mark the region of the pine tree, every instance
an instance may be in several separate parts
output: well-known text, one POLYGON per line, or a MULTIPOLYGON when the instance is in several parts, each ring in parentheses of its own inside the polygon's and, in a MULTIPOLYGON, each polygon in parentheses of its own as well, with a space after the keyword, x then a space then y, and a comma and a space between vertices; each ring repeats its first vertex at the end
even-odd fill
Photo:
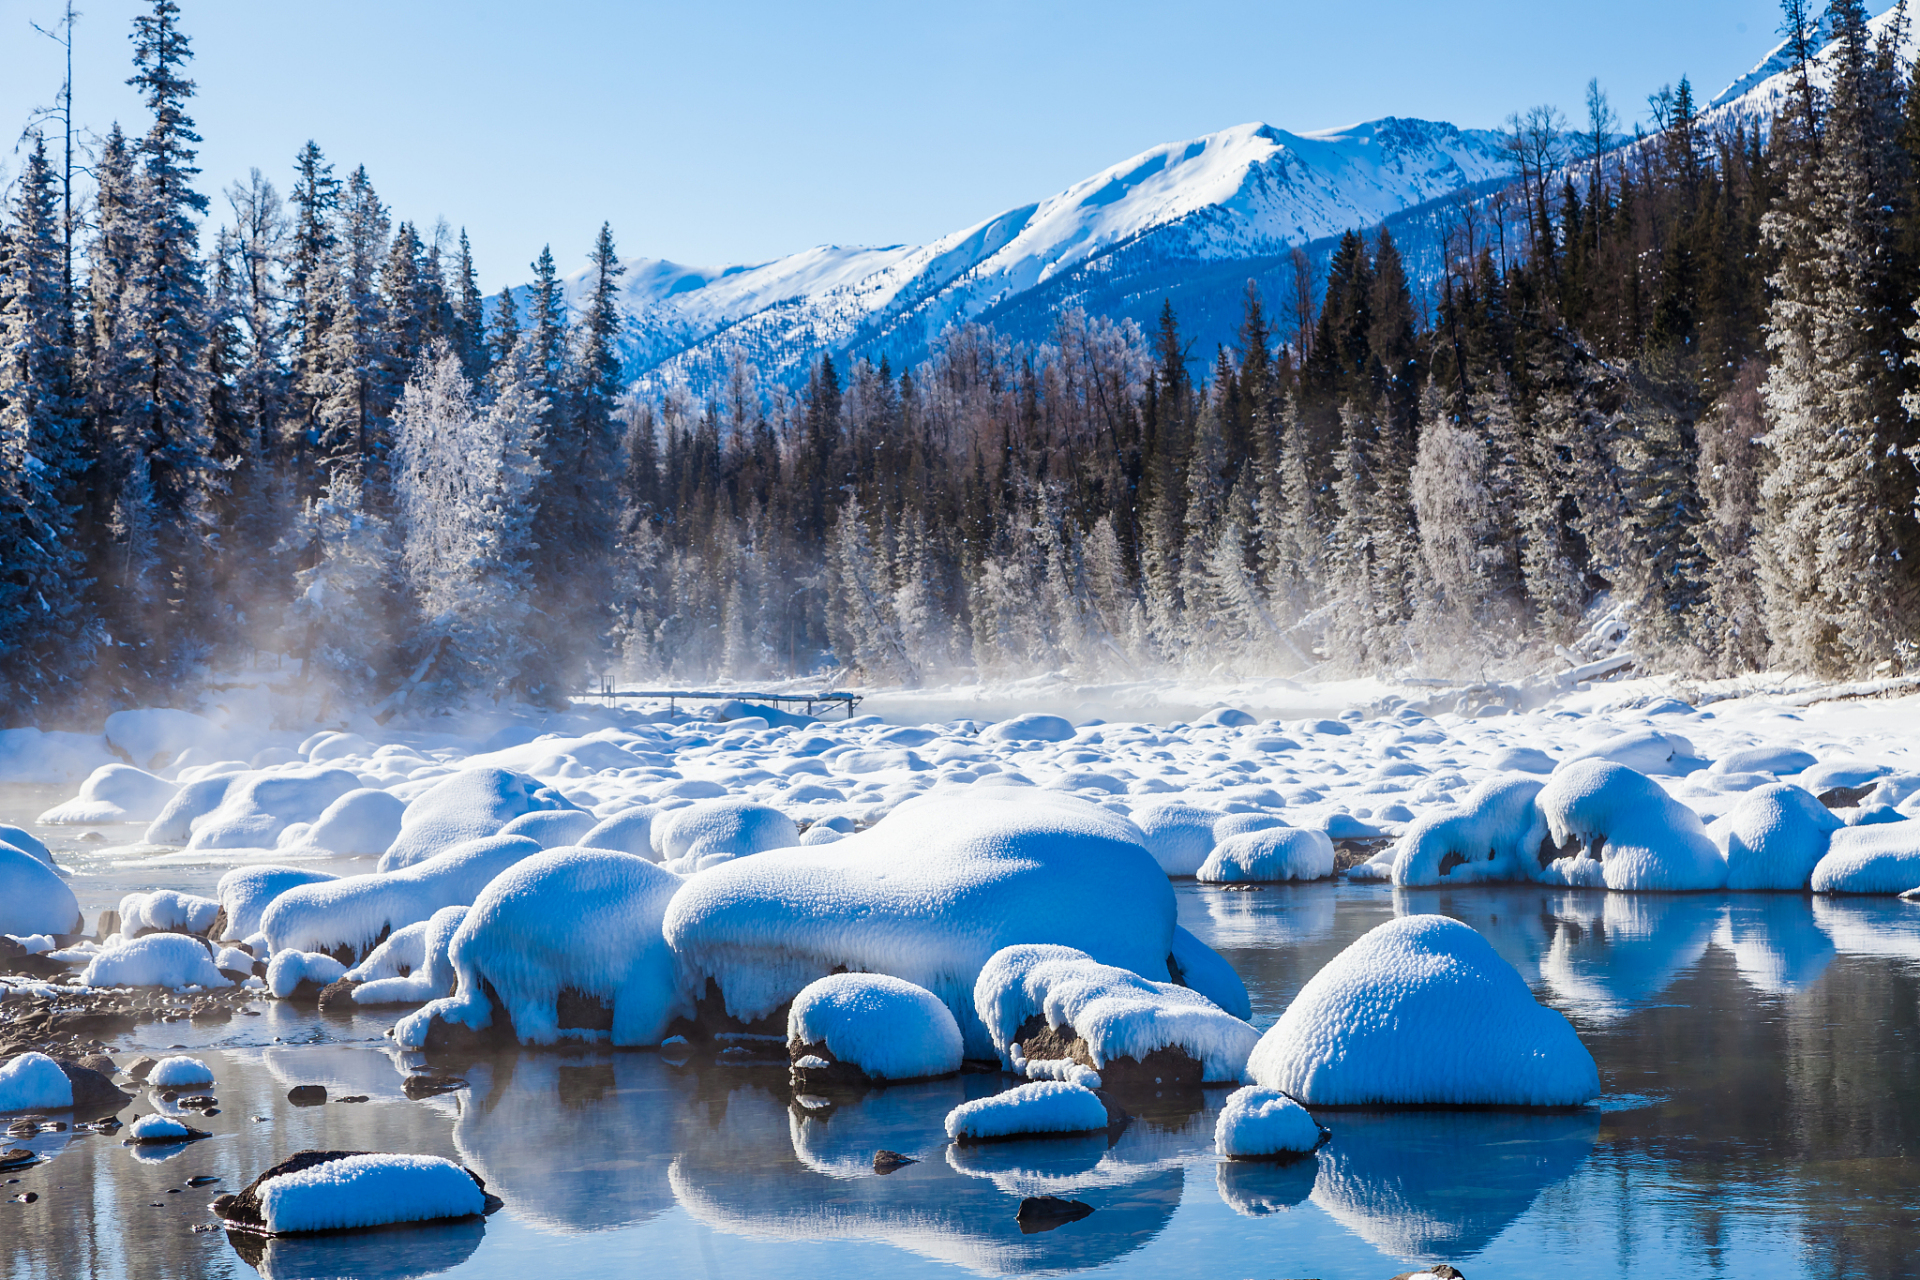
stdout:
POLYGON ((467 234, 463 227, 459 239, 459 253, 454 272, 452 307, 453 322, 450 339, 469 381, 477 383, 486 376, 490 366, 484 314, 484 303, 467 234))
POLYGON ((392 408, 402 382, 391 351, 387 312, 380 293, 380 266, 388 251, 389 219, 363 166, 349 176, 341 198, 338 234, 340 256, 327 266, 325 284, 327 326, 321 363, 302 389, 314 405, 317 452, 329 471, 347 467, 369 483, 360 496, 378 509, 392 408))

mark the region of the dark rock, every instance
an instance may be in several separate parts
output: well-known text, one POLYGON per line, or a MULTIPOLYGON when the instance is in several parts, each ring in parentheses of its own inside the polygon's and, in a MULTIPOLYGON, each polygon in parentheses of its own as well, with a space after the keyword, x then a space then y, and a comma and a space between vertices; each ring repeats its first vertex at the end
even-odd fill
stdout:
POLYGON ((325 985, 308 978, 302 978, 289 995, 282 998, 288 1004, 308 1006, 318 1006, 322 992, 326 989, 325 985))
POLYGON ((726 1012, 724 996, 710 977, 705 990, 697 1002, 694 1019, 676 1018, 669 1029, 669 1035, 678 1034, 694 1041, 712 1040, 728 1034, 758 1037, 783 1042, 786 1038, 789 1004, 784 1003, 763 1018, 748 1023, 726 1012))
POLYGON ((403 1083, 403 1091, 410 1100, 419 1100, 454 1091, 466 1087, 468 1082, 463 1078, 442 1072, 428 1071, 408 1075, 403 1083))
POLYGON ((229 922, 226 908, 223 903, 218 910, 207 932, 207 937, 214 940, 225 941, 229 922))
POLYGON ((120 917, 117 910, 109 909, 103 911, 100 916, 95 931, 96 940, 102 940, 120 931, 120 917))
POLYGON ((218 971, 236 986, 245 983, 248 978, 254 976, 251 970, 240 970, 223 968, 218 971))
POLYGON ((862 1092, 870 1085, 870 1078, 864 1070, 856 1065, 838 1060, 824 1042, 812 1043, 790 1040, 787 1047, 792 1083, 795 1090, 813 1093, 862 1092), (810 1058, 825 1062, 824 1066, 801 1066, 802 1061, 810 1058))
POLYGON ((1873 790, 1877 783, 1869 782, 1863 785, 1855 787, 1838 786, 1820 793, 1817 798, 1822 805, 1832 810, 1858 807, 1859 803, 1873 790))
POLYGON ((117 1112, 134 1099, 118 1089, 108 1075, 75 1059, 55 1058, 57 1063, 70 1082, 74 1097, 73 1109, 80 1114, 102 1115, 117 1112))
POLYGON ((873 1167, 876 1174, 885 1175, 905 1166, 920 1162, 915 1158, 906 1156, 891 1150, 883 1149, 876 1151, 873 1157, 873 1167))
POLYGON ((1071 1201, 1052 1196, 1024 1198, 1016 1216, 1023 1235, 1049 1231, 1065 1224, 1085 1218, 1094 1212, 1093 1207, 1079 1201, 1071 1201))
POLYGON ((1204 1065, 1179 1046, 1158 1048, 1139 1060, 1126 1056, 1110 1059, 1106 1065, 1096 1067, 1087 1043, 1072 1026, 1050 1027, 1042 1014, 1034 1014, 1023 1023, 1015 1038, 1029 1059, 1069 1059, 1099 1072, 1104 1089, 1131 1096, 1178 1090, 1197 1090, 1202 1082, 1204 1065))
POLYGON ((346 1095, 334 1099, 337 1103, 346 1104, 366 1103, 371 1100, 368 1095, 346 1095))
POLYGON ((134 1146, 165 1146, 190 1142, 208 1138, 212 1136, 209 1132, 199 1130, 191 1126, 182 1125, 186 1130, 185 1136, 141 1137, 134 1137, 124 1140, 123 1145, 134 1146))
POLYGON ((39 1197, 37 1193, 29 1191, 19 1194, 13 1198, 15 1202, 23 1204, 31 1204, 37 1201, 39 1197))
POLYGON ((337 1009, 350 1010, 354 1007, 353 990, 359 984, 353 980, 343 977, 321 989, 317 997, 318 1007, 322 1010, 337 1009))
POLYGON ((210 1111, 217 1106, 217 1099, 213 1095, 195 1094, 178 1099, 178 1105, 184 1109, 210 1111))
POLYGON ((610 1032, 613 1028, 613 1009, 611 1003, 599 997, 570 988, 563 988, 557 997, 556 1024, 559 1028, 610 1032))
MULTIPOLYGON (((271 1179, 344 1158, 375 1153, 346 1150, 305 1150, 295 1154, 266 1170, 239 1192, 218 1197, 209 1206, 230 1228, 265 1233, 258 1196, 259 1187, 271 1179)), ((503 1202, 486 1191, 486 1184, 481 1177, 463 1166, 464 1170, 485 1195, 485 1213, 490 1214, 503 1206, 503 1202)))
POLYGON ((292 1105, 302 1107, 321 1105, 327 1101, 327 1092, 324 1086, 315 1084, 297 1085, 289 1090, 287 1097, 292 1105))
POLYGON ((0 1153, 0 1171, 10 1171, 30 1166, 38 1161, 36 1153, 26 1148, 11 1148, 0 1153))
POLYGON ((103 1053, 96 1052, 80 1055, 76 1060, 78 1065, 97 1072, 109 1077, 117 1073, 118 1069, 111 1057, 103 1053))
POLYGON ((196 1175, 186 1180, 185 1187, 196 1188, 209 1185, 222 1180, 217 1176, 211 1175, 196 1175))
POLYGON ((150 1056, 141 1056, 125 1068, 124 1074, 131 1080, 144 1082, 152 1070, 157 1065, 158 1060, 150 1056))
POLYGON ((1439 1280, 1464 1280, 1464 1274, 1449 1264, 1442 1263, 1433 1266, 1402 1273, 1390 1278, 1390 1280, 1411 1280, 1415 1277, 1435 1277, 1439 1280))
POLYGON ((0 973, 4 973, 38 979, 46 979, 62 976, 68 972, 68 967, 62 962, 50 959, 44 954, 29 954, 27 947, 0 933, 0 973))

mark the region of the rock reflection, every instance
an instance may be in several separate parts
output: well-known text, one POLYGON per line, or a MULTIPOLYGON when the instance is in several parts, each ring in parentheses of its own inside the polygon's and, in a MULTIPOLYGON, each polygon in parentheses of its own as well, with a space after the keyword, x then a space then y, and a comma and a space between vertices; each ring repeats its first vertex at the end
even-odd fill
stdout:
POLYGON ((1082 1269, 1106 1263, 1138 1249, 1164 1229, 1178 1207, 1185 1174, 1178 1163, 1164 1160, 1157 1144, 1187 1141, 1143 1126, 1137 1157, 1108 1150, 1104 1139, 1028 1140, 942 1158, 944 1116, 958 1101, 998 1090, 997 1077, 965 1076, 949 1080, 886 1088, 822 1113, 795 1116, 775 1090, 742 1082, 723 1097, 706 1099, 693 1110, 705 1128, 685 1141, 668 1174, 673 1190, 688 1215, 720 1231, 771 1240, 873 1239, 987 1276, 1082 1269), (1020 1197, 1000 1185, 1030 1180, 1076 1189, 1095 1214, 1043 1234, 1023 1235, 1016 1218, 1020 1197), (871 1173, 872 1152, 881 1147, 922 1158, 884 1177, 871 1173), (793 1136, 792 1155, 769 1149, 784 1128, 793 1136))
POLYGON ((228 1238, 238 1256, 267 1280, 335 1280, 340 1277, 353 1277, 357 1280, 408 1280, 440 1274, 465 1262, 476 1252, 486 1232, 483 1220, 475 1219, 362 1232, 267 1238, 243 1232, 228 1232, 228 1238))
POLYGON ((1335 1136, 1318 1154, 1317 1176, 1311 1195, 1313 1202, 1357 1235, 1389 1255, 1430 1261, 1463 1259, 1484 1250, 1548 1188, 1572 1176, 1592 1150, 1601 1128, 1599 1111, 1540 1113, 1435 1110, 1394 1112, 1339 1111, 1321 1117, 1335 1136))
POLYGON ((1805 991, 1820 979, 1837 953, 1832 938, 1817 925, 1813 907, 1805 896, 1770 893, 1730 895, 1725 916, 1714 935, 1714 943, 1732 955, 1739 973, 1755 990, 1773 996, 1805 991))
POLYGON ((1911 960, 1920 959, 1920 905, 1897 898, 1815 896, 1811 901, 1812 916, 1841 954, 1884 957, 1911 960))
POLYGON ((1719 895, 1662 895, 1571 891, 1546 896, 1555 936, 1541 964, 1541 978, 1562 1004, 1598 1023, 1619 1019, 1657 996, 1698 963, 1708 947, 1725 902, 1719 895))
POLYGON ((1256 891, 1230 891, 1209 887, 1198 890, 1211 924, 1206 938, 1214 948, 1268 948, 1298 946, 1321 942, 1333 936, 1336 926, 1336 899, 1325 885, 1269 884, 1256 891))
POLYGON ((1242 1216, 1259 1217, 1289 1210, 1305 1202, 1313 1191, 1318 1177, 1319 1163, 1317 1153, 1287 1162, 1235 1160, 1221 1160, 1216 1166, 1216 1184, 1222 1200, 1242 1216))

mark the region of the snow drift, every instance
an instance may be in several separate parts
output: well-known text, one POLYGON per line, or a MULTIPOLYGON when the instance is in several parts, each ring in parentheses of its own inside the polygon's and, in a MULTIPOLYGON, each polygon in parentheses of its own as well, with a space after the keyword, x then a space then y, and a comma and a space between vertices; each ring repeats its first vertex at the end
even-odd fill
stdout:
POLYGON ((789 1053, 797 1059, 806 1051, 817 1055, 824 1046, 830 1062, 849 1064, 873 1079, 904 1080, 941 1076, 960 1070, 964 1048, 960 1029, 951 1012, 932 992, 884 974, 834 974, 809 984, 794 998, 788 1014, 789 1053))

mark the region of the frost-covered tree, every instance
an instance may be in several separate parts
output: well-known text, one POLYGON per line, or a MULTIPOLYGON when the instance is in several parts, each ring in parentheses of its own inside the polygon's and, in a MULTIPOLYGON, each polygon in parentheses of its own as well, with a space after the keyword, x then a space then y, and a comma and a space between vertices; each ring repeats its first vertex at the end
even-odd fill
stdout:
POLYGON ((390 521, 367 507, 357 470, 346 466, 335 471, 320 494, 305 504, 288 537, 289 551, 298 549, 310 564, 294 576, 296 595, 287 613, 286 651, 301 660, 301 676, 321 689, 321 713, 370 706, 390 682, 400 633, 395 607, 401 559, 390 521))
POLYGON ((345 467, 364 477, 372 487, 362 495, 379 506, 384 458, 389 447, 390 418, 401 380, 392 361, 387 312, 380 291, 380 268, 388 251, 390 221, 364 167, 357 167, 343 186, 338 209, 338 255, 325 264, 322 285, 326 327, 318 360, 301 389, 312 404, 317 455, 329 472, 345 467))

